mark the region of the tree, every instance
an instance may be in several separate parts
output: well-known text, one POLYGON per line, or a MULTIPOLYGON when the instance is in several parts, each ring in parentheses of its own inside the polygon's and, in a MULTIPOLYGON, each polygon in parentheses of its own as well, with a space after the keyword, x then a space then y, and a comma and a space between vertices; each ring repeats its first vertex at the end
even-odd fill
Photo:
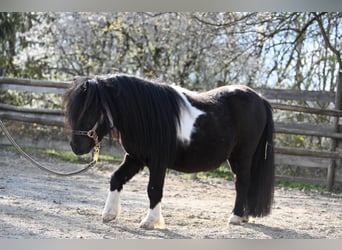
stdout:
POLYGON ((21 40, 19 42, 19 47, 17 44, 18 40, 19 40, 17 35, 19 31, 23 31, 24 28, 23 23, 24 15, 18 13, 14 13, 0 12, 0 76, 6 75, 8 71, 16 74, 17 70, 16 66, 13 62, 14 57, 20 48, 25 42, 21 40))
POLYGON ((226 84, 239 83, 255 86, 324 90, 333 91, 336 86, 335 76, 338 69, 336 53, 327 46, 321 46, 326 43, 316 20, 320 20, 329 34, 330 43, 337 48, 340 35, 338 32, 341 28, 341 13, 283 13, 278 13, 38 13, 22 14, 31 17, 30 27, 23 32, 13 27, 21 26, 24 19, 17 20, 17 26, 12 25, 12 33, 24 41, 26 46, 10 49, 15 57, 10 64, 12 74, 30 77, 69 79, 76 75, 89 75, 113 73, 117 71, 150 77, 155 77, 193 89, 207 89, 226 84))

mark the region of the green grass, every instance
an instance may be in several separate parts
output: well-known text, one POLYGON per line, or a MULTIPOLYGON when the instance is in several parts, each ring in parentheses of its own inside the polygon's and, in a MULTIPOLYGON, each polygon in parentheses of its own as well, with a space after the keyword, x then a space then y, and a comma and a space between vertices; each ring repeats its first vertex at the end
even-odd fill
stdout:
POLYGON ((316 184, 310 184, 302 182, 290 181, 285 181, 279 180, 277 181, 276 182, 276 186, 281 187, 286 187, 294 189, 307 190, 313 191, 313 190, 321 192, 326 192, 327 190, 326 188, 320 185, 316 184))
POLYGON ((215 178, 221 178, 227 180, 234 180, 234 175, 230 170, 230 166, 227 165, 229 164, 224 163, 218 168, 214 170, 207 172, 202 172, 197 176, 202 177, 200 176, 215 178))
MULTIPOLYGON (((201 172, 197 173, 197 178, 217 178, 227 180, 234 180, 234 176, 232 172, 230 170, 230 166, 227 165, 229 164, 224 163, 218 168, 211 171, 201 172)), ((191 178, 191 174, 184 174, 185 178, 191 178)))
MULTIPOLYGON (((42 157, 47 156, 52 157, 68 162, 72 163, 76 163, 85 160, 81 160, 83 157, 83 159, 88 157, 90 161, 92 155, 88 154, 85 156, 80 157, 74 154, 73 152, 69 151, 57 150, 27 146, 21 148, 28 154, 34 154, 42 156, 42 157)), ((100 154, 99 160, 109 161, 122 161, 123 157, 119 156, 115 156, 100 154)), ((17 152, 15 148, 13 146, 1 145, 0 144, 0 149, 9 150, 15 152, 17 152)))
MULTIPOLYGON (((49 150, 48 150, 47 149, 45 153, 49 155, 65 161, 72 162, 70 163, 78 162, 80 157, 75 155, 75 154, 70 151, 49 150)), ((123 157, 119 156, 114 156, 102 154, 100 154, 99 159, 102 160, 111 162, 114 161, 122 161, 123 157)), ((89 157, 90 159, 90 154, 89 157)))
POLYGON ((65 161, 69 162, 74 163, 79 161, 79 157, 70 152, 61 151, 50 149, 40 149, 38 150, 42 152, 40 153, 48 154, 46 155, 51 156, 62 160, 65 161))

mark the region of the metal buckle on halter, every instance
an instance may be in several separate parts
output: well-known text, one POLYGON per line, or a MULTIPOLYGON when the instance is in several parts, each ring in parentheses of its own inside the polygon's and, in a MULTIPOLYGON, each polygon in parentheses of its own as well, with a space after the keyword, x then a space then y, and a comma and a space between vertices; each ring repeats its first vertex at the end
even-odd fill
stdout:
POLYGON ((72 131, 72 134, 77 135, 83 136, 87 136, 92 139, 94 140, 96 146, 97 145, 99 144, 98 139, 97 132, 96 134, 96 129, 98 125, 98 123, 96 123, 94 127, 90 130, 89 131, 75 130, 72 131))
MULTIPOLYGON (((99 144, 98 140, 98 136, 97 135, 96 130, 99 124, 99 121, 97 121, 91 130, 87 131, 77 130, 72 130, 72 134, 77 135, 83 136, 87 136, 92 139, 94 140, 96 146, 97 145, 99 144)), ((100 120, 101 122, 103 118, 103 114, 101 114, 100 120)))
POLYGON ((96 146, 99 142, 98 141, 98 137, 96 132, 93 128, 91 131, 90 129, 87 133, 87 136, 92 139, 94 140, 96 146))

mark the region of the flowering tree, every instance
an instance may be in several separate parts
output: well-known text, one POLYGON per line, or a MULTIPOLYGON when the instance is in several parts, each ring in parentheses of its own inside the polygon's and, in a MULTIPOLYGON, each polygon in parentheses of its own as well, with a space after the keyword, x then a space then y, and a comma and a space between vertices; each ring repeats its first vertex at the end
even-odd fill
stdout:
POLYGON ((336 51, 341 51, 341 34, 342 18, 340 13, 297 13, 292 13, 24 13, 0 14, 0 25, 11 29, 2 29, 0 34, 1 52, 0 65, 2 74, 34 78, 70 79, 77 75, 92 75, 119 72, 157 78, 193 89, 206 89, 226 84, 239 83, 254 86, 325 90, 331 91, 335 89, 339 57, 336 51), (331 45, 327 46, 326 37, 331 45))

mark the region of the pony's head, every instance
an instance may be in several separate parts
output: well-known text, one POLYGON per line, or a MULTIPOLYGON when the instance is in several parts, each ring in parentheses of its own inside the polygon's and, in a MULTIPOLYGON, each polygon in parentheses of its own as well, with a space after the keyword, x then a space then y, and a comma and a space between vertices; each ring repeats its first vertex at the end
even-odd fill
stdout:
POLYGON ((66 105, 66 113, 67 121, 72 130, 72 138, 70 144, 74 153, 78 155, 89 153, 91 149, 99 143, 105 135, 110 131, 112 124, 111 119, 107 116, 111 116, 107 106, 104 106, 101 100, 101 83, 95 79, 85 78, 76 78, 71 87, 66 93, 64 97, 64 101, 66 105))

